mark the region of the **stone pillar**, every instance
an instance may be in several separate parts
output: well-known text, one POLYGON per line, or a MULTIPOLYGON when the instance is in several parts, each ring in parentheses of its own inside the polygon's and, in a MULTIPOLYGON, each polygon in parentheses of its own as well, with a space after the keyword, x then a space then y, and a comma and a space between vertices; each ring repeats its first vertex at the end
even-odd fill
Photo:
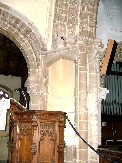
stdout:
POLYGON ((79 35, 83 38, 95 38, 96 32, 96 20, 98 8, 99 0, 92 0, 88 1, 84 0, 81 0, 80 11, 80 15, 79 13, 80 18, 79 23, 79 35))
MULTIPOLYGON (((102 45, 100 41, 96 39, 89 39, 89 40, 87 43, 87 94, 87 99, 88 117, 88 143, 96 149, 97 149, 98 145, 99 126, 99 109, 99 98, 98 100, 100 82, 100 69, 99 58, 99 54, 100 54, 102 50, 101 45, 102 45)), ((93 151, 89 148, 88 149, 88 161, 95 163, 99 162, 98 157, 98 155, 93 151)))
MULTIPOLYGON (((81 136, 87 141, 88 141, 88 118, 87 101, 87 58, 86 51, 87 53, 86 44, 84 42, 80 42, 79 47, 79 52, 80 56, 79 61, 79 71, 78 69, 79 73, 79 110, 77 114, 78 114, 78 122, 79 120, 78 130, 81 136)), ((80 138, 77 140, 79 140, 78 157, 77 155, 79 162, 80 162, 84 163, 88 161, 88 147, 80 138)))
POLYGON ((29 94, 30 98, 29 109, 32 110, 45 110, 41 107, 43 106, 43 102, 42 98, 43 100, 43 95, 40 90, 40 84, 37 78, 35 77, 28 77, 26 81, 25 86, 27 87, 27 91, 29 94))

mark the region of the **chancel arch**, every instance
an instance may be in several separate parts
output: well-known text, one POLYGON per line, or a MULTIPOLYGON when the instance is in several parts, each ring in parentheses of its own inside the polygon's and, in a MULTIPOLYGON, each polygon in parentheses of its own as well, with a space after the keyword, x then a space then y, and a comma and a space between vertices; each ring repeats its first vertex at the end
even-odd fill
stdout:
POLYGON ((8 6, 1 3, 0 8, 1 17, 0 22, 0 33, 4 35, 16 44, 16 45, 20 50, 26 61, 28 69, 28 77, 26 81, 25 86, 26 86, 31 98, 30 99, 30 108, 33 109, 38 108, 39 110, 42 105, 43 105, 40 96, 41 96, 43 95, 40 95, 41 83, 39 76, 40 76, 41 59, 41 49, 46 49, 46 46, 43 40, 43 39, 39 33, 38 29, 36 28, 32 22, 31 22, 24 16, 20 13, 13 9, 8 6), (38 107, 37 104, 37 100, 41 101, 40 102, 40 104, 38 101, 38 107))

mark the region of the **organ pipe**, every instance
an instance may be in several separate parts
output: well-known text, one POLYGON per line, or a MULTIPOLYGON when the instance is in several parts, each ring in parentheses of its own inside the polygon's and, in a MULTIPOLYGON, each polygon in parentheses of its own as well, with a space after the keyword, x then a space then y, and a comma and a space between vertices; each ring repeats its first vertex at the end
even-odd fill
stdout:
POLYGON ((107 94, 106 99, 102 101, 101 106, 102 114, 117 115, 122 115, 122 65, 121 65, 118 63, 113 63, 112 66, 110 74, 105 77, 104 86, 106 88, 109 90, 109 94, 107 94))

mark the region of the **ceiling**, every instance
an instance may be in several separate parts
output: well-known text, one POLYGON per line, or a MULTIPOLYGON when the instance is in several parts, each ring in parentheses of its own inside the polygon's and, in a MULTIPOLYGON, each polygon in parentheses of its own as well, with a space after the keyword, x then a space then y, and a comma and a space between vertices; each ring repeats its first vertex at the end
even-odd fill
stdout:
POLYGON ((6 75, 6 76, 10 75, 18 77, 21 77, 23 85, 25 81, 28 76, 28 71, 27 64, 23 55, 19 49, 15 44, 15 43, 10 40, 10 39, 5 36, 1 34, 0 35, 0 75, 3 74, 1 75, 6 75))

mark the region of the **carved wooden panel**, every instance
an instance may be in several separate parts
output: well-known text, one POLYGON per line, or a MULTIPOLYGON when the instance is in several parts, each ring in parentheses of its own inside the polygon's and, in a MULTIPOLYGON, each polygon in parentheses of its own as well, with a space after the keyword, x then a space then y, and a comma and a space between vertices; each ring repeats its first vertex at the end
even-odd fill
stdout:
POLYGON ((18 102, 14 99, 10 99, 10 110, 9 108, 10 112, 17 112, 20 111, 18 112, 24 111, 27 109, 24 107, 18 102))
POLYGON ((56 124, 52 123, 48 123, 50 122, 46 123, 40 123, 40 134, 39 149, 40 149, 39 152, 39 158, 41 162, 55 162, 55 157, 53 156, 57 155, 55 153, 56 148, 55 150, 55 144, 58 144, 56 143, 57 139, 56 128, 56 124), (41 150, 41 147, 43 147, 43 150, 41 150))
POLYGON ((30 123, 21 123, 21 125, 20 123, 18 127, 19 129, 19 133, 18 137, 19 145, 19 161, 24 162, 29 161, 27 162, 31 162, 32 158, 32 155, 31 150, 30 150, 32 145, 33 139, 32 124, 30 123))
POLYGON ((11 136, 11 149, 10 153, 11 153, 10 161, 13 163, 63 163, 64 161, 64 149, 65 145, 64 140, 64 130, 66 117, 66 113, 62 112, 39 111, 34 111, 30 110, 32 111, 18 112, 14 112, 11 118, 12 123, 11 136))

